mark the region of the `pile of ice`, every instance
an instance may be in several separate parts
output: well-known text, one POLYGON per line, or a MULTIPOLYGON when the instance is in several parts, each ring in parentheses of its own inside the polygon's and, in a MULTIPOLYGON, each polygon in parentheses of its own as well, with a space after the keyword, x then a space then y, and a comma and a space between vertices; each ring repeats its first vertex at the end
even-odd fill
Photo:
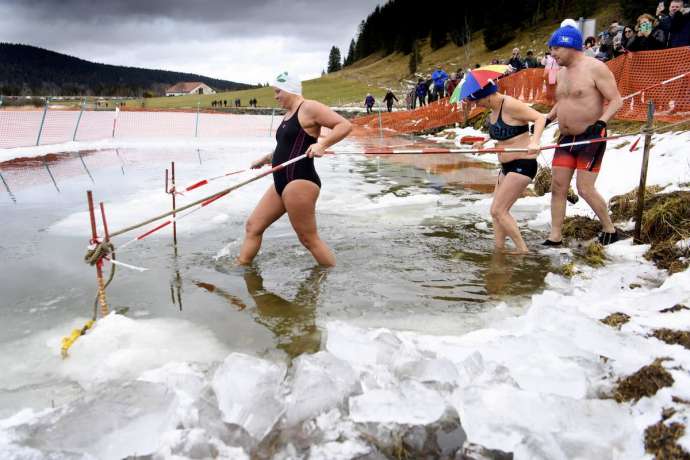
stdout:
MULTIPOLYGON (((83 455, 106 459, 150 454, 157 458, 248 458, 252 456, 282 458, 377 458, 379 454, 393 455, 401 446, 417 455, 452 456, 478 445, 485 449, 514 453, 515 458, 546 459, 581 459, 645 458, 643 430, 658 421, 664 408, 674 408, 677 412, 668 422, 686 423, 690 413, 684 401, 690 400, 690 350, 652 338, 651 331, 660 327, 690 329, 690 310, 662 312, 666 308, 690 302, 690 275, 688 271, 672 275, 660 285, 655 280, 664 276, 640 256, 647 249, 622 241, 608 248, 609 264, 604 268, 579 267, 580 273, 571 279, 549 274, 545 292, 535 295, 525 314, 504 319, 489 327, 460 336, 435 336, 381 329, 367 330, 341 322, 326 323, 327 338, 320 353, 299 356, 289 367, 284 361, 232 353, 216 363, 173 362, 139 373, 136 379, 127 378, 132 372, 103 374, 80 397, 56 409, 24 410, 0 422, 0 449, 7 458, 70 458, 83 455), (668 359, 662 363, 674 379, 674 384, 634 403, 617 403, 610 397, 617 381, 662 356, 668 359), (628 314, 632 319, 619 330, 599 321, 614 311, 628 314)), ((115 347, 101 359, 109 363, 119 352, 115 347)), ((686 433, 679 443, 690 452, 690 434, 686 433)), ((138 369, 136 355, 127 359, 138 369)))

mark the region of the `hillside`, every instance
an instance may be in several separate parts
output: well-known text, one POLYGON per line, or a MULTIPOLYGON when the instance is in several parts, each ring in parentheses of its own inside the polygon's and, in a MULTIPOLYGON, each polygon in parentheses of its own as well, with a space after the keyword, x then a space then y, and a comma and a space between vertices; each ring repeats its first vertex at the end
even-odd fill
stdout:
MULTIPOLYGON (((374 53, 337 72, 332 73, 320 78, 303 82, 305 96, 332 106, 353 105, 362 105, 366 93, 371 92, 379 101, 383 97, 386 88, 391 87, 403 102, 404 94, 415 80, 408 70, 409 55, 394 53, 387 55, 380 53, 374 53)), ((515 39, 495 51, 487 51, 481 31, 473 32, 471 41, 465 46, 456 46, 452 42, 436 50, 432 50, 428 39, 421 41, 420 52, 422 60, 418 67, 418 75, 429 75, 435 65, 439 64, 449 72, 474 66, 474 64, 489 64, 493 58, 504 60, 510 56, 512 48, 520 47, 523 57, 530 48, 537 56, 545 51, 548 38, 561 21, 550 19, 518 31, 515 39)), ((275 105, 271 88, 259 88, 250 90, 228 92, 211 96, 190 96, 171 98, 155 98, 146 100, 144 104, 148 107, 175 108, 195 108, 199 100, 202 107, 211 107, 212 100, 227 99, 229 104, 235 97, 240 97, 244 106, 249 98, 257 97, 259 106, 271 107, 275 105)), ((621 8, 617 2, 613 2, 589 16, 597 19, 597 27, 600 31, 609 21, 620 18, 621 8)))
POLYGON ((56 95, 127 96, 141 97, 146 91, 162 95, 166 87, 181 81, 201 81, 218 91, 229 90, 240 90, 254 87, 251 85, 216 79, 194 74, 160 70, 100 64, 32 46, 6 43, 0 43, 0 94, 9 95, 56 95))

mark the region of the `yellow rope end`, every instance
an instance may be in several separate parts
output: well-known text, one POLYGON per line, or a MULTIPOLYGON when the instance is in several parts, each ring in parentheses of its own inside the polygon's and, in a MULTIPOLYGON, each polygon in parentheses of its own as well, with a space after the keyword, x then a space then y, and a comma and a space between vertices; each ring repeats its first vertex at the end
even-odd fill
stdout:
POLYGON ((93 320, 88 320, 82 328, 78 329, 73 329, 69 336, 63 337, 61 343, 61 355, 63 359, 68 357, 68 352, 71 347, 76 341, 79 337, 83 335, 93 326, 94 322, 93 320))

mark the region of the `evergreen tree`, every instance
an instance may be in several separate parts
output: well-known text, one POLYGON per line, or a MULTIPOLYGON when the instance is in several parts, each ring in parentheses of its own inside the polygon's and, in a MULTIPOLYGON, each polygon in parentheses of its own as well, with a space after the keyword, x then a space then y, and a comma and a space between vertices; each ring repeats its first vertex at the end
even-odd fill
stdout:
POLYGON ((422 61, 421 53, 420 55, 419 50, 419 45, 417 39, 413 43, 408 66, 410 74, 414 75, 416 73, 418 66, 422 61))
POLYGON ((339 48, 335 46, 333 46, 330 51, 329 56, 327 69, 328 73, 330 73, 338 71, 342 69, 341 62, 341 54, 339 48))
POLYGON ((355 41, 353 38, 350 43, 348 53, 344 62, 344 66, 348 66, 352 64, 355 60, 355 41))

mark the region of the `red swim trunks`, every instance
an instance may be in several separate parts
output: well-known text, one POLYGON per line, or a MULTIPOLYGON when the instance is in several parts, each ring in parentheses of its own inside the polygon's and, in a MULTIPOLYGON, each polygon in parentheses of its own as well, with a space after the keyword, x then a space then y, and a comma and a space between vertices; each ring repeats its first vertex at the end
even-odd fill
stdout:
MULTIPOLYGON (((561 167, 576 170, 584 170, 598 173, 600 169, 606 147, 606 141, 589 143, 564 147, 558 147, 555 151, 552 164, 553 167, 561 167)), ((563 135, 559 137, 558 142, 559 144, 576 142, 602 138, 607 136, 604 129, 601 135, 584 133, 579 135, 563 135)))

